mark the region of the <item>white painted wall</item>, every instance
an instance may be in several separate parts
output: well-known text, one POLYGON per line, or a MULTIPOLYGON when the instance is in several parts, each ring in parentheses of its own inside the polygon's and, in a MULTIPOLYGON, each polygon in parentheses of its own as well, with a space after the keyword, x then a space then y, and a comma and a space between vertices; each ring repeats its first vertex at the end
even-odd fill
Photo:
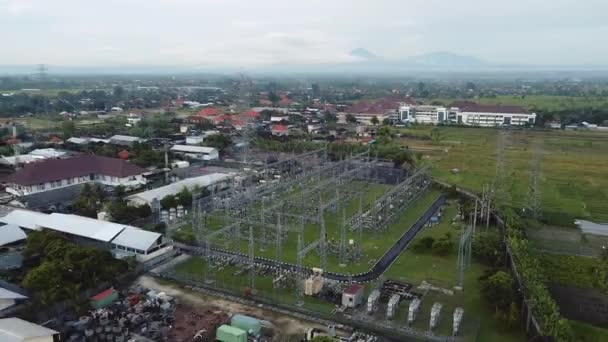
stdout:
POLYGON ((123 178, 101 175, 95 175, 93 180, 88 177, 76 177, 53 182, 47 182, 42 184, 27 186, 22 186, 15 184, 9 184, 6 189, 7 192, 16 196, 22 196, 52 190, 77 184, 82 184, 92 182, 99 183, 104 185, 115 186, 121 185, 127 188, 135 189, 145 185, 146 179, 141 175, 137 175, 123 178))

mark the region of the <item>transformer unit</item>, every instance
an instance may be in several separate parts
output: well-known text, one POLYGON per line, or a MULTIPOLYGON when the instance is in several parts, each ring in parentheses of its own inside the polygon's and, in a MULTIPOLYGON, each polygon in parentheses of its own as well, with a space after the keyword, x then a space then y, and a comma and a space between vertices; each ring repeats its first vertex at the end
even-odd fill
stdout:
POLYGON ((374 313, 377 309, 379 304, 380 295, 380 291, 378 289, 374 289, 370 294, 367 300, 367 313, 370 315, 374 313))
POLYGON ((439 324, 442 305, 441 303, 434 303, 431 310, 430 319, 430 324, 429 329, 432 330, 437 327, 438 323, 439 324))
POLYGON ((388 302, 387 309, 387 319, 391 320, 392 319, 393 319, 398 306, 400 302, 400 295, 396 294, 393 294, 390 298, 388 302))
POLYGON ((453 317, 453 336, 454 336, 458 335, 462 321, 464 313, 464 309, 461 307, 457 307, 454 312, 453 317))
POLYGON ((408 311, 407 325, 411 325, 416 318, 418 312, 421 304, 421 300, 418 298, 416 298, 411 301, 408 311))

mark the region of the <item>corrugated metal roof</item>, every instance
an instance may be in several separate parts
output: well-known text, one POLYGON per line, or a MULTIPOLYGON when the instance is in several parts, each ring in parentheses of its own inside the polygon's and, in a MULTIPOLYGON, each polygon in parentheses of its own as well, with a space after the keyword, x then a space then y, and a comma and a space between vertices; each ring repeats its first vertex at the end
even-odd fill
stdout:
POLYGON ((127 200, 131 200, 138 201, 136 200, 144 201, 150 204, 155 198, 160 200, 169 195, 174 195, 180 192, 185 187, 189 189, 192 189, 197 186, 204 187, 212 185, 219 182, 227 180, 235 176, 233 174, 217 173, 213 173, 202 176, 189 178, 168 185, 147 191, 132 195, 127 197, 127 200))
POLYGON ((45 222, 49 215, 37 212, 30 211, 26 210, 16 209, 7 214, 6 216, 0 218, 0 222, 7 224, 15 225, 32 230, 39 230, 41 222, 45 222))
POLYGON ((132 142, 136 142, 141 140, 139 137, 123 135, 115 135, 111 137, 110 136, 110 141, 115 140, 132 142))
POLYGON ((127 227, 112 240, 112 244, 114 244, 122 246, 136 249, 144 251, 147 251, 162 235, 159 233, 152 232, 132 227, 127 227))
POLYGON ((9 290, 2 287, 0 287, 0 299, 25 299, 29 298, 25 296, 15 292, 9 290))
POLYGON ((196 153, 207 153, 205 154, 213 153, 217 153, 217 149, 210 147, 199 146, 187 145, 174 145, 171 149, 171 151, 179 152, 196 153))
POLYGON ((21 228, 17 225, 12 224, 8 224, 0 227, 0 246, 26 239, 26 235, 21 228))
POLYGON ((38 223, 43 227, 62 232, 78 236, 86 237, 92 239, 105 242, 109 242, 121 232, 127 226, 119 224, 90 218, 81 216, 56 213, 52 213, 45 221, 38 223))
POLYGON ((20 341, 31 338, 52 336, 59 333, 58 332, 36 324, 17 318, 6 318, 4 319, 0 319, 0 341, 7 342, 20 341))

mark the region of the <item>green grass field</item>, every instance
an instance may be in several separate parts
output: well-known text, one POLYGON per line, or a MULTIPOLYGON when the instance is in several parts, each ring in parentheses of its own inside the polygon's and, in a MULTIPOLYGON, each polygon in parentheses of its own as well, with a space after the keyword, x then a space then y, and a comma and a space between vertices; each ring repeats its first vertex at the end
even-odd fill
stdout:
MULTIPOLYGON (((255 295, 275 302, 290 305, 294 305, 296 300, 295 291, 293 286, 282 288, 273 288, 273 275, 256 275, 255 280, 255 295)), ((232 266, 227 266, 222 269, 213 269, 213 278, 216 282, 215 286, 219 286, 237 293, 243 293, 244 289, 249 287, 248 279, 248 271, 235 276, 235 274, 240 268, 232 266)), ((177 275, 196 281, 201 282, 205 280, 203 276, 206 268, 206 263, 204 259, 197 257, 193 257, 188 260, 176 266, 175 271, 177 275)), ((304 296, 303 299, 305 308, 327 315, 331 313, 335 306, 329 303, 313 297, 304 296)))
MULTIPOLYGON (((608 106, 608 100, 604 97, 586 97, 564 96, 540 95, 529 95, 527 96, 497 96, 492 98, 486 97, 472 99, 470 100, 483 104, 485 104, 519 105, 529 107, 531 110, 535 108, 545 110, 562 110, 566 108, 573 109, 577 108, 590 107, 608 106)), ((438 101, 444 105, 448 105, 452 102, 458 100, 453 98, 437 98, 429 101, 429 102, 438 101)))
MULTIPOLYGON (((418 285, 424 280, 434 285, 449 289, 456 285, 457 273, 457 245, 460 234, 460 225, 451 222, 457 212, 456 203, 451 203, 444 212, 444 217, 438 225, 426 228, 418 234, 410 246, 414 245, 417 241, 427 236, 438 238, 449 232, 452 236, 455 246, 451 253, 445 256, 438 256, 428 252, 415 252, 411 247, 403 252, 385 274, 385 278, 400 280, 418 285)), ((479 294, 479 285, 477 280, 487 268, 473 260, 470 268, 464 274, 464 292, 455 292, 454 296, 436 293, 423 300, 423 313, 427 318, 433 302, 437 301, 442 303, 446 312, 452 313, 457 306, 465 308, 465 323, 463 327, 465 334, 471 333, 479 327, 479 336, 478 341, 502 341, 506 342, 526 340, 519 330, 508 331, 495 320, 492 312, 482 300, 479 294)), ((451 333, 451 324, 447 324, 449 320, 444 318, 438 332, 445 334, 451 333)), ((428 319, 423 321, 419 321, 413 326, 421 329, 428 328, 428 319)))
MULTIPOLYGON (((517 331, 507 331, 497 323, 491 311, 481 300, 477 279, 486 268, 473 261, 472 267, 465 273, 465 290, 452 296, 430 291, 425 298, 419 316, 413 327, 421 331, 428 331, 428 316, 433 302, 441 302, 444 306, 443 317, 436 334, 451 335, 451 316, 455 308, 460 306, 465 309, 465 324, 462 329, 467 341, 473 341, 478 333, 477 341, 492 341, 505 342, 520 341, 525 338, 517 331)), ((435 285, 450 289, 456 284, 456 262, 457 256, 456 247, 451 253, 442 257, 426 253, 417 253, 409 249, 403 252, 384 275, 385 279, 394 279, 408 282, 418 285, 425 280, 435 285)), ((293 287, 285 289, 273 289, 271 276, 258 275, 255 281, 256 295, 290 305, 295 302, 293 287)), ((426 236, 441 237, 447 232, 451 232, 455 242, 459 239, 459 225, 452 225, 451 221, 456 213, 456 206, 453 202, 444 213, 444 218, 437 226, 425 228, 416 238, 413 243, 426 236)), ((248 276, 247 272, 236 275, 237 268, 228 266, 221 270, 214 271, 215 286, 220 286, 239 292, 248 286, 248 276)), ((175 272, 180 276, 203 281, 205 262, 199 258, 193 258, 176 266, 175 272)), ((407 210, 399 221, 399 225, 408 225, 414 221, 436 197, 437 193, 429 193, 407 210)), ((304 307, 328 315, 334 308, 333 304, 306 297, 304 307)), ((405 322, 408 301, 400 305, 395 318, 396 322, 405 322)), ((371 284, 366 284, 366 296, 371 290, 371 284)))
MULTIPOLYGON (((505 157, 506 172, 509 176, 512 205, 522 208, 525 204, 530 182, 531 159, 533 158, 533 143, 541 144, 544 153, 542 158, 540 182, 544 215, 553 225, 572 226, 574 218, 585 218, 602 222, 608 222, 608 178, 604 175, 608 167, 608 134, 593 132, 545 131, 510 131, 505 157)), ((436 142, 409 137, 410 135, 429 136, 432 127, 419 126, 412 129, 402 129, 402 133, 407 133, 408 137, 402 139, 402 143, 414 150, 418 150, 423 156, 423 163, 431 164, 433 176, 450 183, 476 191, 481 191, 482 185, 492 182, 496 173, 496 151, 498 130, 494 129, 447 127, 441 127, 442 141, 436 142), (458 169, 458 173, 452 173, 451 169, 458 169)))
MULTIPOLYGON (((412 203, 394 223, 390 224, 386 231, 379 233, 365 231, 362 235, 363 247, 363 256, 356 262, 341 266, 336 253, 328 253, 327 260, 327 270, 347 274, 354 274, 367 271, 385 252, 424 212, 438 197, 439 193, 435 191, 428 191, 412 203)), ((340 239, 340 228, 341 216, 335 213, 327 212, 325 218, 328 244, 337 245, 340 239)), ((289 232, 283 243, 283 251, 281 260, 285 262, 296 263, 297 259, 297 232, 289 232)), ((352 186, 367 187, 364 200, 369 206, 388 189, 387 185, 376 184, 364 185, 355 182, 352 186)), ((241 253, 248 253, 248 239, 243 239, 238 247, 233 240, 215 241, 215 246, 233 250, 239 249, 241 253)), ((304 229, 304 244, 308 245, 319 238, 320 228, 318 224, 305 224, 304 229)), ((255 247, 255 256, 276 259, 274 241, 265 246, 260 245, 255 247)), ((304 265, 310 267, 320 267, 320 259, 317 251, 310 251, 303 260, 304 265)), ((359 198, 353 198, 347 202, 345 208, 347 217, 354 215, 359 208, 359 198)), ((193 237, 190 226, 187 225, 174 232, 174 236, 181 240, 187 240, 189 236, 193 237)), ((224 226, 223 218, 214 217, 208 225, 211 229, 218 229, 224 226)), ((356 243, 358 239, 358 233, 347 230, 347 239, 353 239, 356 243)), ((260 236, 265 233, 258 226, 254 231, 254 236, 260 236)), ((242 235, 248 232, 241 232, 242 235)))

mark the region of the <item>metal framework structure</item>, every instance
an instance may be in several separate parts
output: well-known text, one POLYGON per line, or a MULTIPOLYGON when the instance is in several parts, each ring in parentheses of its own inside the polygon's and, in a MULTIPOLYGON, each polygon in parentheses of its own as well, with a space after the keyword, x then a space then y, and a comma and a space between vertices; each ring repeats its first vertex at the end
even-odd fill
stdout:
MULTIPOLYGON (((430 182, 427 168, 421 169, 383 194, 372 203, 364 205, 364 196, 370 184, 384 181, 375 172, 376 161, 371 159, 368 151, 336 161, 330 161, 324 148, 292 157, 270 165, 262 170, 248 170, 243 177, 230 188, 204 197, 196 196, 193 200, 193 213, 192 217, 198 244, 210 265, 213 258, 210 247, 240 252, 249 272, 249 286, 254 289, 255 265, 255 255, 258 250, 265 252, 274 245, 274 256, 278 262, 285 260, 284 245, 289 235, 297 236, 296 273, 303 273, 303 262, 308 253, 315 252, 319 255, 319 268, 326 269, 328 254, 335 255, 342 264, 362 254, 362 230, 383 231, 397 218, 399 213, 428 188, 430 182), (330 213, 338 218, 339 244, 333 245, 327 241, 326 215, 330 213), (349 251, 347 236, 348 230, 358 232, 358 247, 349 251), (348 214, 345 204, 358 199, 359 209, 348 214), (247 251, 242 250, 242 240, 248 240, 247 251), (310 241, 311 235, 318 237, 310 241), (313 234, 308 230, 315 229, 313 234)), ((207 277, 211 270, 206 270, 207 277)))
POLYGON ((460 237, 457 264, 458 269, 457 272, 457 279, 456 283, 458 288, 463 288, 464 282, 464 271, 470 267, 471 262, 472 250, 471 252, 472 244, 472 240, 476 232, 477 221, 478 215, 479 201, 475 200, 474 212, 470 214, 470 223, 467 227, 462 233, 460 237))
POLYGON ((531 167, 530 184, 528 192, 527 201, 527 208, 531 217, 538 220, 542 214, 542 199, 541 192, 539 184, 540 181, 541 165, 543 155, 543 151, 542 147, 541 142, 535 141, 533 148, 533 157, 531 161, 531 167))
POLYGON ((493 201, 497 207, 501 207, 510 202, 510 195, 507 182, 508 179, 506 171, 505 158, 505 150, 509 143, 509 132, 502 130, 497 136, 497 145, 496 168, 496 173, 493 186, 491 193, 494 197, 493 201))

